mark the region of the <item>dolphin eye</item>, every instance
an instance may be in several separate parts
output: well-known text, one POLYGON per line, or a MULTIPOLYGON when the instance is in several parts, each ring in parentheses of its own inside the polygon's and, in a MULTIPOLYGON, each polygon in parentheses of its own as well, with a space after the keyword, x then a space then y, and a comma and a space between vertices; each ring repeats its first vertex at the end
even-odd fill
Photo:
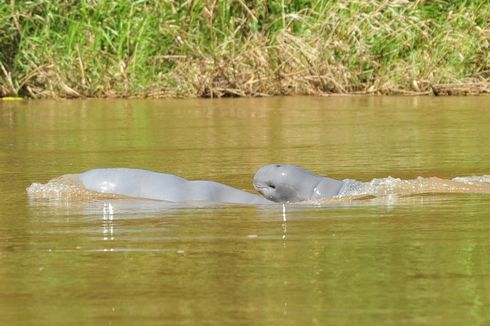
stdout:
POLYGON ((276 164, 276 167, 281 167, 281 165, 280 164, 276 164))
POLYGON ((276 188, 274 184, 270 183, 269 182, 268 186, 273 189, 275 189, 276 188))

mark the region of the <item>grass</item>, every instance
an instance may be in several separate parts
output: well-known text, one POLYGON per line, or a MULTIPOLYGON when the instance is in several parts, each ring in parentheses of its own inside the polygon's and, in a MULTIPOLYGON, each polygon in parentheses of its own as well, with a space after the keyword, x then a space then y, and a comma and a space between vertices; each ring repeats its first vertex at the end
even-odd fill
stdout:
POLYGON ((0 96, 53 97, 204 97, 342 93, 405 94, 421 94, 429 92, 433 84, 450 83, 488 83, 490 79, 490 3, 486 0, 383 0, 321 1, 293 0, 268 1, 260 0, 209 0, 205 1, 121 0, 47 0, 19 1, 9 0, 0 5, 0 96))

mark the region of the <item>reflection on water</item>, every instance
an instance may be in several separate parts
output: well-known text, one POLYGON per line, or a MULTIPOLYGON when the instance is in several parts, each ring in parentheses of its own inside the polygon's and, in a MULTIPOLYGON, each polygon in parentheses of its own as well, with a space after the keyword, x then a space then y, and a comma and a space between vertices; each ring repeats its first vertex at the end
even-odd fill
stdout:
POLYGON ((404 197, 393 193, 344 201, 267 207, 194 203, 190 205, 101 197, 78 200, 28 198, 25 189, 34 182, 44 183, 53 178, 98 167, 136 167, 222 182, 253 193, 251 180, 257 168, 269 162, 284 162, 303 166, 317 173, 339 179, 352 178, 365 184, 391 182, 405 188, 406 182, 434 182, 433 176, 472 187, 488 183, 490 164, 490 98, 303 98, 225 100, 115 101, 55 101, 0 103, 0 318, 0 324, 238 324, 488 324, 487 314, 490 261, 490 196, 485 193, 420 193, 404 197), (480 178, 455 178, 474 175, 480 178))
POLYGON ((103 227, 103 240, 114 240, 114 227, 113 223, 114 215, 114 211, 111 203, 104 203, 103 210, 103 222, 104 220, 103 227))

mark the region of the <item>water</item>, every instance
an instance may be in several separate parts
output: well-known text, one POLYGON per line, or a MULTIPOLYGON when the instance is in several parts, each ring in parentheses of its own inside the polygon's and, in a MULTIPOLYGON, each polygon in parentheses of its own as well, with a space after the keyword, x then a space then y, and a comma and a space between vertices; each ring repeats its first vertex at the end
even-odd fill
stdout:
POLYGON ((490 195, 482 193, 421 194, 398 198, 287 207, 285 224, 281 204, 274 208, 239 205, 166 205, 153 201, 124 201, 108 198, 72 200, 29 200, 25 189, 31 184, 97 167, 135 167, 177 174, 190 179, 212 179, 253 193, 251 182, 255 169, 268 162, 284 162, 303 166, 317 173, 340 179, 350 178, 366 182, 391 176, 403 180, 436 177, 444 179, 490 175, 490 98, 348 97, 322 98, 285 98, 210 100, 132 100, 42 101, 0 104, 0 324, 323 324, 485 324, 489 322, 490 251, 490 195))

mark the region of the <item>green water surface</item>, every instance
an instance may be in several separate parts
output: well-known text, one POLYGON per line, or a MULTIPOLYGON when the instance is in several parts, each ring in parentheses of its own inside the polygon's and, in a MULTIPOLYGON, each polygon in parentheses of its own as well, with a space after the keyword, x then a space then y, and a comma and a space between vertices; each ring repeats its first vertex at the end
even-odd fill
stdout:
POLYGON ((96 167, 136 167, 177 174, 187 178, 216 180, 253 193, 251 182, 255 170, 265 163, 280 162, 301 165, 321 175, 367 181, 390 176, 406 179, 433 176, 444 178, 490 174, 490 97, 457 98, 409 97, 297 97, 289 98, 203 100, 109 100, 0 102, 0 325, 180 325, 184 324, 251 325, 484 325, 490 323, 490 196, 486 194, 443 194, 421 195, 394 202, 289 209, 286 224, 282 221, 282 209, 237 205, 159 209, 146 209, 145 205, 119 211, 99 202, 29 201, 25 188, 33 182, 43 182, 66 173, 77 173, 96 167))

